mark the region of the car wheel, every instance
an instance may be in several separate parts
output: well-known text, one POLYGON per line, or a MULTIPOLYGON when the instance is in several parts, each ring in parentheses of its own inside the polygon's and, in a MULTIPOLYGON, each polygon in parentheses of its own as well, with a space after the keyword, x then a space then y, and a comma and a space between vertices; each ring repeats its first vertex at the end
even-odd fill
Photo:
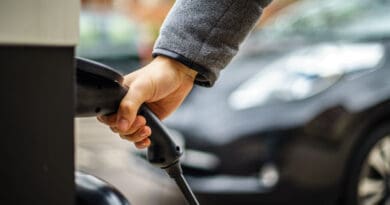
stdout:
POLYGON ((390 122, 379 127, 364 139, 359 146, 359 148, 352 157, 353 161, 349 174, 349 183, 347 187, 347 205, 390 205, 390 122))

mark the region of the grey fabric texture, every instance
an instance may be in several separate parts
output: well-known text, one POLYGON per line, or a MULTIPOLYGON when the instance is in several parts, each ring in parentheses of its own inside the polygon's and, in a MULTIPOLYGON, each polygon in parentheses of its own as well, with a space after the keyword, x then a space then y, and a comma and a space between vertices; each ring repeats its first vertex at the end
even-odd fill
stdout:
POLYGON ((220 70, 224 68, 231 60, 237 52, 240 44, 252 29, 262 13, 262 9, 270 2, 266 0, 177 0, 165 20, 160 30, 159 36, 155 44, 153 52, 153 56, 162 55, 170 57, 180 61, 198 72, 195 82, 200 85, 207 86, 212 86, 218 77, 220 70))

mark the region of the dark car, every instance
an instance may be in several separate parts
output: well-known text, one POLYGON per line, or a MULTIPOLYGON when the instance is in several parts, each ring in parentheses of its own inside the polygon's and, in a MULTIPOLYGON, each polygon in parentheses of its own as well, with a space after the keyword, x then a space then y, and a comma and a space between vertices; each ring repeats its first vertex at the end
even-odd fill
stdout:
MULTIPOLYGON (((278 39, 278 35, 286 39, 291 36, 290 46, 283 51, 283 44, 279 44, 281 48, 269 58, 262 49, 255 50, 256 44, 251 43, 251 49, 232 63, 222 74, 218 83, 211 89, 197 87, 178 111, 166 121, 167 125, 181 133, 185 141, 186 150, 183 162, 185 171, 191 185, 203 204, 351 204, 368 205, 373 204, 390 205, 390 1, 382 0, 358 0, 348 1, 332 0, 330 1, 302 1, 293 5, 273 22, 282 28, 275 33, 275 43, 285 41, 278 39)), ((255 39, 261 36, 271 36, 269 29, 254 34, 248 42, 258 42, 261 49, 261 41, 255 39)))

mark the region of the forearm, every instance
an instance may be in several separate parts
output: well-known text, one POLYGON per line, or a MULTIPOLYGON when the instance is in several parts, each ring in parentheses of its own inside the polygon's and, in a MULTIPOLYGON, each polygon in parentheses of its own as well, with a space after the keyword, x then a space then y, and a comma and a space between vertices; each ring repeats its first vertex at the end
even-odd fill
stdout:
POLYGON ((153 55, 164 55, 177 60, 198 72, 196 83, 205 86, 212 86, 218 76, 220 70, 226 66, 237 52, 240 44, 251 30, 260 16, 263 8, 269 1, 259 0, 218 0, 213 1, 207 0, 177 0, 161 28, 160 35, 155 45, 153 55))

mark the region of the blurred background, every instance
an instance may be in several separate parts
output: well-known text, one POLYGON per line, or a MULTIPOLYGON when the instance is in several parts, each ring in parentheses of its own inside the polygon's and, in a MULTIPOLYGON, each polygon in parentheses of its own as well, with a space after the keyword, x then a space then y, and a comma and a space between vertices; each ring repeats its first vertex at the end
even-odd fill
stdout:
MULTIPOLYGON (((240 52, 223 72, 213 89, 196 86, 179 110, 165 121, 177 141, 185 147, 183 159, 184 170, 190 183, 202 204, 283 204, 292 203, 309 204, 390 205, 390 66, 389 62, 390 24, 390 0, 352 0, 348 1, 332 0, 274 0, 265 10, 256 27, 240 48, 240 52)), ((82 0, 82 9, 80 17, 80 38, 77 55, 107 64, 125 74, 137 69, 151 60, 151 52, 160 27, 174 0, 82 0)), ((145 162, 145 151, 134 150, 133 144, 121 140, 93 118, 76 119, 77 168, 96 175, 110 182, 126 195, 132 204, 184 204, 182 196, 168 177, 145 162)))

